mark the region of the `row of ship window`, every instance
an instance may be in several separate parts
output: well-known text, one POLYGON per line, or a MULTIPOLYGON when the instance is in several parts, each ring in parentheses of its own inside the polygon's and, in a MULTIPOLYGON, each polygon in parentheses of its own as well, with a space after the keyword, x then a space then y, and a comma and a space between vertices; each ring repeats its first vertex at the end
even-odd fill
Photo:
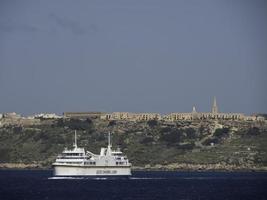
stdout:
POLYGON ((60 161, 57 163, 61 163, 72 164, 82 164, 82 162, 64 162, 60 161))
MULTIPOLYGON (((59 161, 59 163, 63 163, 72 164, 81 164, 84 162, 67 162, 59 161)), ((95 165, 97 163, 95 162, 85 162, 85 164, 95 165)))
POLYGON ((84 159, 84 157, 64 157, 66 156, 60 157, 60 156, 57 158, 64 159, 84 159))
POLYGON ((83 156, 83 153, 63 153, 62 156, 83 156))
MULTIPOLYGON (((74 164, 81 164, 84 162, 65 162, 59 161, 59 163, 63 163, 74 164)), ((89 165, 87 164, 92 165, 96 165, 96 162, 86 162, 83 164, 86 164, 89 165)), ((126 163, 124 162, 116 162, 116 165, 123 165, 126 163)))
POLYGON ((97 163, 95 162, 85 162, 85 164, 95 165, 97 163))
POLYGON ((125 162, 116 162, 116 165, 121 165, 125 164, 125 162))

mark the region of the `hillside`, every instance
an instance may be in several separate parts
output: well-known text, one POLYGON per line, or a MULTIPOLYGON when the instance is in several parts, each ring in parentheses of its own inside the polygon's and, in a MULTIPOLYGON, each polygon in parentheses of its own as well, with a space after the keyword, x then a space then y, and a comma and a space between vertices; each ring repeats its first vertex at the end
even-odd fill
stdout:
POLYGON ((160 169, 198 169, 235 170, 239 169, 248 170, 267 169, 267 122, 229 121, 180 121, 168 123, 159 121, 138 122, 120 121, 106 121, 94 119, 81 120, 75 119, 60 119, 56 120, 43 120, 41 125, 23 126, 5 126, 0 128, 0 162, 2 167, 42 167, 49 168, 54 160, 57 154, 61 152, 63 148, 72 146, 74 130, 77 130, 78 138, 78 145, 98 154, 101 146, 106 146, 107 140, 107 132, 111 131, 113 147, 119 146, 122 150, 129 158, 135 168, 160 169))

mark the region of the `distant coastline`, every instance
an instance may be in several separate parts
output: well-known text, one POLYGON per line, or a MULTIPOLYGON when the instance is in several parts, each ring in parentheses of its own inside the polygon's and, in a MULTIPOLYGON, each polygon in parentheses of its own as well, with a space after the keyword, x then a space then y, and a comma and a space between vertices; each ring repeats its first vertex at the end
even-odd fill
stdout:
MULTIPOLYGON (((148 165, 144 167, 140 166, 133 166, 132 169, 134 171, 193 171, 191 172, 197 171, 201 171, 228 172, 254 172, 252 171, 259 172, 267 172, 267 166, 239 166, 231 165, 209 164, 189 164, 181 163, 179 164, 173 164, 165 166, 159 165, 152 166, 148 165)), ((52 168, 50 167, 44 167, 37 164, 31 163, 33 164, 15 163, 0 163, 0 170, 7 170, 12 169, 17 170, 21 169, 22 170, 52 170, 52 168)))
POLYGON ((178 119, 169 121, 149 119, 134 121, 125 119, 109 120, 103 120, 96 116, 86 117, 58 117, 54 119, 48 118, 40 118, 38 123, 20 123, 22 119, 15 115, 2 117, 0 129, 0 168, 5 169, 49 169, 57 156, 66 147, 71 147, 73 134, 76 129, 80 146, 92 150, 92 152, 97 152, 101 146, 106 146, 106 133, 111 132, 114 148, 119 147, 125 152, 133 166, 134 170, 152 170, 205 171, 266 171, 267 165, 267 120, 211 119, 201 119, 197 118, 189 119, 178 119))
POLYGON ((43 124, 45 120, 71 119, 98 119, 104 121, 118 121, 139 122, 153 120, 169 123, 180 121, 190 121, 199 120, 203 121, 208 120, 238 121, 245 121, 264 122, 267 118, 267 114, 258 114, 246 115, 243 113, 227 113, 219 112, 219 106, 218 108, 216 97, 214 97, 210 112, 198 112, 195 106, 193 106, 192 112, 174 112, 167 114, 163 115, 159 113, 143 113, 121 112, 114 112, 110 113, 102 112, 64 112, 63 115, 58 115, 54 113, 41 113, 23 117, 23 116, 14 112, 8 113, 0 113, 0 127, 7 125, 22 125, 20 126, 38 125, 43 124))

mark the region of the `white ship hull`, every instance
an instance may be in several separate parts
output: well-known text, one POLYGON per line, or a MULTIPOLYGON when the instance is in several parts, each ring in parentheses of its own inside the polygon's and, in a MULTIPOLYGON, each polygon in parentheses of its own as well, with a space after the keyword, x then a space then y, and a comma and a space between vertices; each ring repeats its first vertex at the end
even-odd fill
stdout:
POLYGON ((69 149, 65 148, 62 153, 57 156, 56 160, 53 164, 54 176, 76 176, 99 177, 119 177, 123 176, 124 177, 131 176, 131 164, 126 156, 124 156, 122 152, 118 149, 114 151, 111 147, 110 136, 109 132, 109 137, 108 144, 107 148, 101 148, 99 155, 93 153, 77 146, 77 142, 76 131, 75 132, 75 141, 73 147, 73 149, 69 149))
POLYGON ((99 167, 95 166, 75 165, 55 165, 53 166, 54 170, 54 176, 85 176, 102 177, 113 176, 111 177, 122 176, 131 176, 131 170, 130 166, 125 166, 121 167, 117 166, 101 166, 99 167))

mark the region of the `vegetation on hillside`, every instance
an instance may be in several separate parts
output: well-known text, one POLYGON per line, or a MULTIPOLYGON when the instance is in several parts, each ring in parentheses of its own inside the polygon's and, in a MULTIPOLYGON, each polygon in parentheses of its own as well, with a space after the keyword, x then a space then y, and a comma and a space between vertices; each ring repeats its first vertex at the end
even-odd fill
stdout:
POLYGON ((215 122, 209 121, 180 121, 173 123, 166 123, 153 120, 146 122, 106 121, 88 119, 84 120, 74 119, 60 119, 43 125, 22 127, 23 126, 5 126, 0 129, 0 163, 35 163, 43 167, 50 167, 56 156, 59 153, 66 147, 70 148, 73 144, 74 130, 77 130, 78 138, 78 145, 98 154, 101 146, 107 145, 107 133, 111 130, 113 147, 120 147, 123 151, 127 155, 134 166, 159 165, 167 165, 173 163, 209 164, 220 163, 240 165, 263 166, 267 166, 267 129, 265 123, 258 124, 253 122, 220 122, 223 126, 218 128, 215 122))

